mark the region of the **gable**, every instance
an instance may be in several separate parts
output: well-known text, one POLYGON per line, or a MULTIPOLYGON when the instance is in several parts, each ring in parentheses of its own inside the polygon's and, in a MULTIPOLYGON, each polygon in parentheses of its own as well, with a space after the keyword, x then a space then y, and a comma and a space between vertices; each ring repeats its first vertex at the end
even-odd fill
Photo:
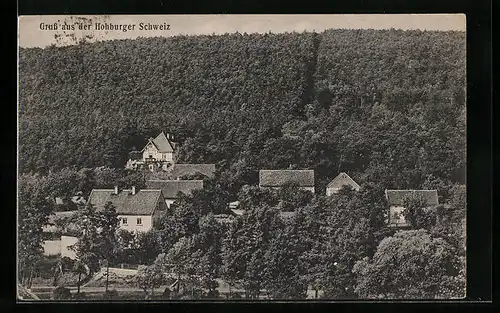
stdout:
POLYGON ((152 146, 157 151, 161 153, 166 153, 173 152, 173 148, 172 145, 165 135, 163 131, 154 139, 150 138, 148 142, 145 146, 141 151, 142 152, 152 146))
POLYGON ((360 187, 350 176, 345 173, 342 172, 330 182, 327 186, 327 188, 332 188, 341 189, 343 185, 347 185, 352 187, 355 189, 360 189, 360 187))
POLYGON ((164 153, 173 152, 173 150, 172 146, 167 138, 164 133, 165 132, 161 132, 153 141, 154 145, 155 145, 159 152, 164 153))

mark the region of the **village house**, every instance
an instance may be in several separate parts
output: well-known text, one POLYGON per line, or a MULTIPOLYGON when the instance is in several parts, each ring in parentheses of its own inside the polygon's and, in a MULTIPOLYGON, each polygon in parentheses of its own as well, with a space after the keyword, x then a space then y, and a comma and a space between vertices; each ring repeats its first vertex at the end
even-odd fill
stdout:
POLYGON ((329 196, 334 195, 332 194, 337 194, 343 186, 348 186, 352 187, 355 191, 359 191, 361 187, 348 175, 346 173, 342 172, 337 176, 327 185, 326 190, 326 195, 329 196))
POLYGON ((259 188, 267 188, 278 189, 282 187, 288 183, 294 183, 298 185, 302 189, 311 191, 313 193, 315 192, 314 181, 314 170, 259 170, 259 188))
POLYGON ((166 210, 166 204, 161 189, 145 189, 137 190, 134 186, 130 189, 119 190, 117 186, 113 189, 93 189, 89 197, 88 202, 96 207, 97 210, 102 210, 107 203, 111 202, 115 208, 120 222, 120 228, 133 232, 146 232, 153 228, 159 220, 161 216, 166 210))
POLYGON ((430 208, 439 205, 438 196, 437 190, 385 190, 385 195, 390 207, 389 208, 388 226, 393 227, 410 227, 402 213, 404 210, 404 199, 409 196, 413 196, 420 197, 425 200, 426 204, 426 208, 430 208))
POLYGON ((146 166, 151 171, 159 169, 165 170, 175 163, 175 153, 176 143, 173 142, 173 136, 162 132, 155 138, 149 138, 147 143, 141 151, 133 151, 129 153, 129 160, 127 163, 126 168, 131 169, 137 169, 146 166))
POLYGON ((145 183, 148 189, 154 189, 161 190, 166 204, 168 209, 171 205, 178 197, 179 193, 182 193, 186 195, 191 195, 193 190, 198 190, 203 189, 203 180, 149 180, 145 183))

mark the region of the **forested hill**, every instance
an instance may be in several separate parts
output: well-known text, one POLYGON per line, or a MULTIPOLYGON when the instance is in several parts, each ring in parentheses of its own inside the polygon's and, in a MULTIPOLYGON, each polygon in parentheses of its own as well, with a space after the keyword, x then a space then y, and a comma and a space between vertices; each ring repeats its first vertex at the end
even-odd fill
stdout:
POLYGON ((465 33, 386 30, 330 30, 322 33, 253 34, 160 38, 111 41, 73 46, 21 49, 19 58, 20 94, 20 168, 22 172, 44 172, 68 167, 123 166, 131 148, 141 148, 147 138, 165 130, 175 134, 181 145, 180 162, 216 163, 230 189, 236 189, 243 184, 257 182, 254 170, 290 167, 316 169, 317 188, 321 188, 341 170, 360 180, 384 183, 387 188, 418 188, 463 181, 465 169, 465 33))

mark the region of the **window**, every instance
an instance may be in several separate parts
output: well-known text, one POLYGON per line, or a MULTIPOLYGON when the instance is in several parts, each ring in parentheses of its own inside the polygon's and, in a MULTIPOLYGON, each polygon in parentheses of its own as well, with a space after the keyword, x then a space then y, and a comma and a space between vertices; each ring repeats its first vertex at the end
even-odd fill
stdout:
POLYGON ((127 225, 128 223, 127 218, 122 218, 122 225, 127 225))
POLYGON ((142 218, 137 218, 137 223, 135 224, 139 225, 142 225, 142 218))

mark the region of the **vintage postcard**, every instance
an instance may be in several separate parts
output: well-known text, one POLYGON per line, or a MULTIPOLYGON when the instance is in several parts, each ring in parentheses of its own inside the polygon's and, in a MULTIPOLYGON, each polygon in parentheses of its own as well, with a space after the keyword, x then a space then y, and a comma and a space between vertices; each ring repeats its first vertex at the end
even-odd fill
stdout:
POLYGON ((18 189, 17 272, 19 301, 171 301, 198 300, 229 301, 412 300, 463 299, 466 295, 466 19, 464 14, 284 15, 214 15, 32 15, 19 17, 18 94, 18 189))

